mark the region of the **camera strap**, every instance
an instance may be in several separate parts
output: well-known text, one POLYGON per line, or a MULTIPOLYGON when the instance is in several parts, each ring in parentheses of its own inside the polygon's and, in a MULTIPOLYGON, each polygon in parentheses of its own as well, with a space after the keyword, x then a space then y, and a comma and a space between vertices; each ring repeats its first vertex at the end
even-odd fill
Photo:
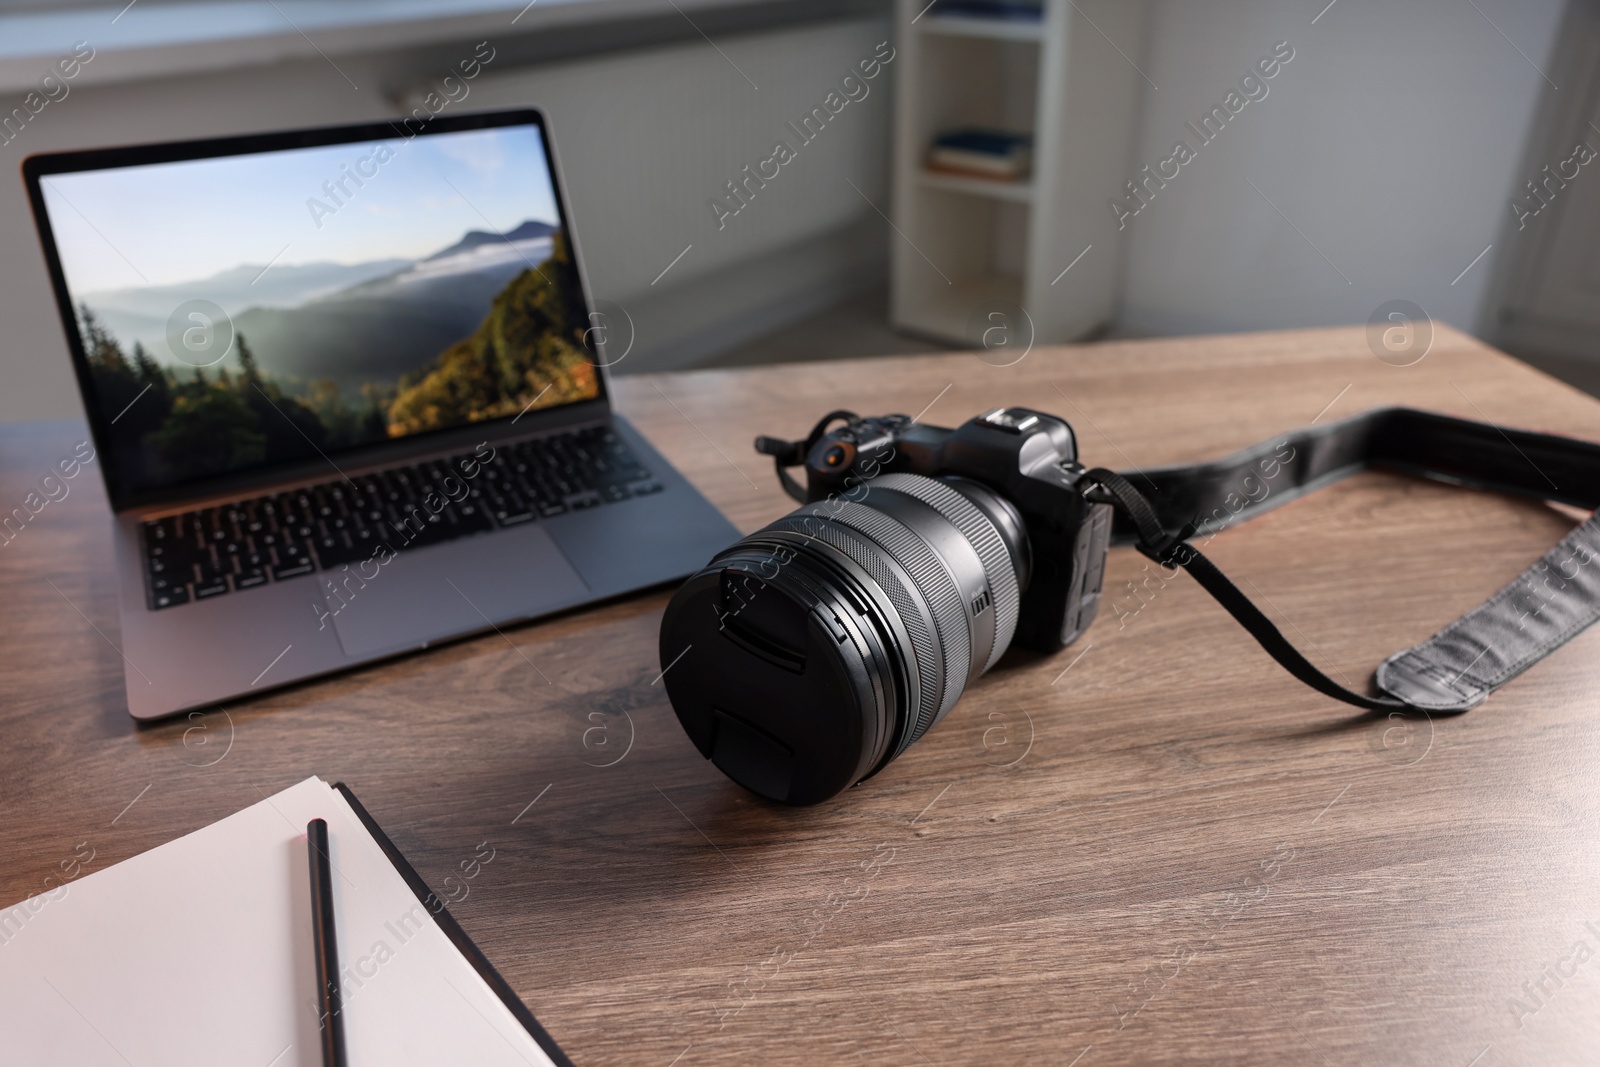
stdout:
POLYGON ((1494 596, 1418 645, 1390 656, 1377 668, 1376 683, 1387 696, 1369 697, 1335 681, 1309 661, 1235 584, 1189 542, 1198 532, 1213 532, 1366 469, 1386 469, 1450 483, 1554 501, 1591 510, 1600 505, 1600 445, 1562 436, 1513 429, 1406 408, 1382 408, 1324 426, 1305 428, 1212 462, 1117 473, 1103 468, 1088 471, 1084 481, 1105 491, 1093 497, 1114 507, 1113 540, 1131 544, 1163 566, 1183 566, 1289 673, 1323 694, 1362 708, 1462 712, 1600 619, 1600 513, 1594 514, 1494 596))
POLYGON ((802 465, 806 456, 835 421, 851 422, 858 417, 854 412, 838 409, 827 414, 818 421, 805 439, 801 441, 791 441, 765 435, 758 436, 755 440, 756 452, 773 456, 777 477, 786 494, 799 503, 804 504, 808 500, 805 488, 789 474, 787 468, 802 465))

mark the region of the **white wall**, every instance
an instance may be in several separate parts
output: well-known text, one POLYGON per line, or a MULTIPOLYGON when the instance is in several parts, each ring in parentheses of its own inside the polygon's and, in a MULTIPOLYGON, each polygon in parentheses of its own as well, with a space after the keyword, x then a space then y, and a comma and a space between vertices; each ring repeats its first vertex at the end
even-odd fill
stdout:
POLYGON ((1536 107, 1553 91, 1532 64, 1546 65, 1563 0, 1475 0, 1482 14, 1465 0, 1339 0, 1324 12, 1325 0, 1157 0, 1145 58, 1156 91, 1147 90, 1136 168, 1169 156, 1173 145, 1276 41, 1289 40, 1296 55, 1269 84, 1269 96, 1249 105, 1126 225, 1132 229, 1124 272, 1118 333, 1137 335, 1266 329, 1364 322, 1381 303, 1398 298, 1414 301, 1433 317, 1472 330, 1498 246, 1453 286, 1452 281, 1500 233, 1512 187, 1533 176, 1520 174, 1525 135, 1536 107))
MULTIPOLYGON (((840 75, 887 36, 887 20, 853 18, 740 35, 717 34, 717 50, 703 39, 514 70, 513 46, 486 69, 463 107, 537 104, 548 109, 567 177, 574 219, 596 295, 622 304, 633 316, 639 338, 619 372, 679 366, 792 320, 883 276, 886 232, 876 214, 843 180, 847 177, 886 206, 886 143, 891 98, 882 76, 867 99, 851 106, 720 234, 705 201, 744 164, 766 158, 785 121, 820 101, 840 75), (696 245, 655 287, 649 283, 687 244, 696 245), (728 59, 762 88, 753 90, 728 59)), ((399 49, 337 56, 338 71, 320 57, 211 72, 76 86, 66 98, 50 105, 12 142, 0 147, 0 422, 69 417, 82 410, 18 168, 25 153, 364 121, 398 115, 407 92, 450 70, 450 45, 427 51, 399 49)))
POLYGON ((680 367, 826 304, 884 275, 887 227, 853 184, 887 212, 888 129, 892 108, 892 62, 807 145, 784 125, 810 114, 846 74, 891 36, 887 19, 863 19, 723 41, 726 60, 702 42, 566 65, 487 74, 474 91, 473 102, 486 108, 537 104, 547 111, 569 180, 571 207, 596 297, 626 307, 637 330, 636 348, 618 371, 680 367), (797 153, 765 187, 744 186, 752 198, 736 215, 719 218, 707 204, 714 196, 735 204, 723 186, 770 157, 780 139, 797 153))

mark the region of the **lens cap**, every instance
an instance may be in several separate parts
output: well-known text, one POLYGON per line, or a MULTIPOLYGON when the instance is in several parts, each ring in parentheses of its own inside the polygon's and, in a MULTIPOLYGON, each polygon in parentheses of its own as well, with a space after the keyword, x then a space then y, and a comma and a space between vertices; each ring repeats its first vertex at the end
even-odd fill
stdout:
POLYGON ((897 687, 881 638, 867 618, 837 590, 837 577, 814 574, 817 565, 776 544, 753 544, 747 541, 694 576, 672 599, 662 623, 660 649, 664 683, 679 721, 702 754, 737 783, 768 799, 794 804, 819 803, 854 784, 882 763, 894 738, 897 687))

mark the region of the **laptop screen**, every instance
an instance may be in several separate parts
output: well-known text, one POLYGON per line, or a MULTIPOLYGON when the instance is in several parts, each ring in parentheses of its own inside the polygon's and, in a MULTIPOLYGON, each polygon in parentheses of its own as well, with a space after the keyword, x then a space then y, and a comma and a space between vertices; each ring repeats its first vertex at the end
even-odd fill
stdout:
POLYGON ((599 370, 586 347, 587 308, 569 247, 541 127, 526 123, 354 142, 41 175, 40 189, 88 370, 87 400, 97 417, 118 494, 131 494, 345 452, 390 440, 599 397, 599 370))

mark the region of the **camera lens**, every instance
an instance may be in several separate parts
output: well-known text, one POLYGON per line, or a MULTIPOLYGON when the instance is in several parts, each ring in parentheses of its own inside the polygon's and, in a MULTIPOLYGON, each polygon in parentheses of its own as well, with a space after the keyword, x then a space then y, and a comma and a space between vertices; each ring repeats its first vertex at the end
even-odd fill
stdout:
POLYGON ((663 620, 660 647, 664 683, 678 719, 701 752, 731 778, 765 798, 797 804, 821 802, 878 771, 946 715, 968 683, 998 660, 1015 632, 1021 591, 1027 585, 1029 551, 1020 515, 1011 503, 973 480, 891 473, 857 485, 845 495, 802 507, 722 551, 674 595, 663 620))

